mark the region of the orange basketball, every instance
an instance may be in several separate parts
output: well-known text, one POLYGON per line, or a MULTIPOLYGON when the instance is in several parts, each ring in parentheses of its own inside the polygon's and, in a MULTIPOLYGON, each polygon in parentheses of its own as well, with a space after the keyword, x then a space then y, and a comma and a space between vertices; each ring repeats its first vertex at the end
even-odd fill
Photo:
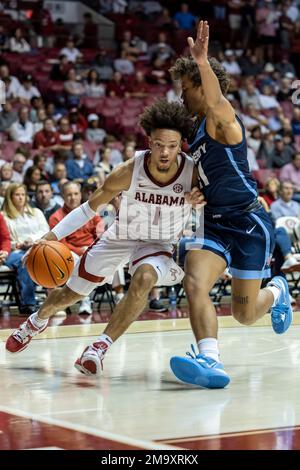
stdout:
POLYGON ((44 244, 41 244, 33 247, 27 259, 26 264, 27 269, 32 280, 36 283, 46 288, 53 288, 65 284, 71 274, 74 267, 74 260, 69 248, 62 243, 55 241, 48 241, 44 244))

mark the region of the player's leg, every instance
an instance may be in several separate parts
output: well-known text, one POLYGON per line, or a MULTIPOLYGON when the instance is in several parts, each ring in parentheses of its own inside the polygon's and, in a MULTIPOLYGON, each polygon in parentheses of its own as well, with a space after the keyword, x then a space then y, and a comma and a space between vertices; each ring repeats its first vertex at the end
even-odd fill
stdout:
POLYGON ((138 317, 146 305, 149 293, 157 281, 157 274, 154 268, 144 260, 144 264, 138 267, 134 273, 127 293, 116 306, 113 312, 108 324, 103 333, 98 337, 96 341, 86 348, 81 357, 76 361, 75 366, 78 370, 86 375, 97 375, 101 372, 104 356, 109 348, 128 328, 138 317))
POLYGON ((21 324, 19 328, 10 335, 6 342, 6 350, 12 353, 17 353, 23 351, 28 345, 33 337, 45 330, 48 325, 48 319, 59 311, 71 306, 83 297, 70 289, 69 287, 65 286, 64 287, 55 289, 50 292, 44 303, 37 312, 32 314, 25 322, 21 324))
POLYGON ((261 282, 263 278, 267 278, 271 276, 269 264, 274 245, 274 238, 273 229, 268 216, 262 209, 254 213, 247 214, 239 220, 239 226, 235 226, 234 236, 234 244, 231 251, 232 259, 231 263, 232 283, 232 314, 241 323, 250 325, 254 323, 271 309, 271 318, 274 331, 279 334, 284 333, 288 328, 292 321, 292 310, 288 286, 285 278, 276 275, 267 285, 264 289, 261 289, 261 282))
POLYGON ((219 360, 219 354, 217 340, 217 319, 214 306, 208 294, 217 280, 226 268, 226 262, 224 257, 212 251, 204 250, 191 250, 186 257, 185 270, 184 286, 189 305, 190 317, 192 327, 200 353, 196 353, 193 347, 194 356, 185 357, 176 356, 171 358, 170 365, 175 376, 180 380, 187 383, 209 388, 222 388, 226 386, 230 380, 219 360))

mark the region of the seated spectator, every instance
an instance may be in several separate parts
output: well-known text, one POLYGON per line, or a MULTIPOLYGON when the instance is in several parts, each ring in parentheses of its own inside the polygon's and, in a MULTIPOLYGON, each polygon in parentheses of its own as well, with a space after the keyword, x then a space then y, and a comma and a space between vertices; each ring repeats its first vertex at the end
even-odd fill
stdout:
POLYGON ((236 57, 233 50, 229 49, 225 51, 225 59, 222 63, 222 65, 225 69, 230 75, 241 75, 241 69, 236 59, 236 57))
POLYGON ((174 30, 174 25, 170 12, 171 11, 167 8, 163 8, 162 12, 161 13, 155 20, 155 27, 170 32, 174 30))
POLYGON ((174 19, 175 26, 179 28, 180 29, 186 30, 190 30, 195 26, 197 19, 197 17, 193 15, 193 14, 189 12, 189 5, 186 3, 182 3, 180 9, 180 11, 175 14, 174 19))
POLYGON ((129 87, 130 97, 139 98, 144 98, 149 95, 149 85, 145 79, 144 72, 137 70, 129 87))
POLYGON ((29 111, 27 107, 21 107, 18 112, 18 119, 11 125, 10 132, 10 136, 12 140, 22 143, 32 143, 34 132, 34 128, 33 124, 29 119, 29 111))
MULTIPOLYGON (((79 259, 90 245, 95 241, 97 237, 103 233, 104 229, 104 225, 99 215, 97 215, 93 218, 82 227, 60 241, 68 246, 73 255, 75 262, 79 260, 79 259)), ((49 223, 51 229, 57 225, 68 213, 80 206, 81 202, 81 189, 79 184, 74 182, 66 182, 62 188, 62 194, 64 201, 64 206, 50 216, 49 223)), ((92 313, 91 304, 89 297, 87 297, 80 302, 79 313, 92 313)))
POLYGON ((36 134, 44 129, 44 122, 47 118, 47 116, 45 108, 41 107, 43 108, 38 109, 37 112, 36 119, 33 125, 34 127, 34 136, 36 136, 36 134))
POLYGON ((133 62, 130 58, 131 58, 130 53, 125 50, 122 50, 119 58, 115 59, 114 62, 114 67, 115 71, 119 72, 123 75, 130 75, 134 74, 135 70, 135 68, 133 62))
POLYGON ((101 83, 98 72, 94 69, 91 69, 88 74, 86 81, 84 85, 85 91, 85 95, 89 97, 99 98, 105 96, 106 86, 102 83, 101 83))
POLYGON ((14 122, 16 122, 18 118, 17 116, 17 112, 12 108, 12 105, 10 101, 6 101, 8 102, 2 104, 2 109, 0 113, 0 132, 4 132, 8 130, 14 122))
POLYGON ((64 88, 66 95, 68 105, 72 106, 76 106, 79 105, 80 99, 83 95, 84 95, 85 91, 83 84, 81 82, 81 77, 77 75, 75 68, 71 68, 68 73, 67 78, 67 79, 64 83, 64 88))
POLYGON ((294 188, 294 191, 299 193, 300 191, 300 152, 296 152, 292 157, 292 162, 287 164, 282 167, 280 172, 280 176, 279 178, 281 182, 287 181, 292 183, 294 188))
POLYGON ((260 109, 268 110, 269 109, 278 109, 280 106, 277 100, 274 95, 274 91, 271 86, 267 85, 266 84, 263 88, 259 98, 260 104, 260 109))
POLYGON ((270 156, 271 159, 269 168, 281 168, 286 164, 291 162, 295 151, 293 147, 285 144, 283 139, 281 135, 277 134, 279 135, 275 135, 274 140, 275 146, 273 151, 270 156))
POLYGON ((33 79, 32 75, 27 75, 24 79, 22 84, 18 90, 17 95, 17 97, 22 104, 28 106, 30 106, 32 98, 35 97, 40 97, 41 95, 38 89, 33 84, 33 79))
POLYGON ((4 81, 5 79, 9 79, 9 82, 6 83, 6 100, 16 98, 18 90, 20 86, 20 82, 18 78, 10 74, 10 70, 8 66, 9 65, 1 65, 0 68, 0 79, 4 81))
POLYGON ((66 45, 60 52, 60 56, 63 55, 67 57, 68 62, 75 63, 79 61, 82 57, 82 55, 80 51, 76 48, 74 44, 74 40, 71 38, 69 38, 66 45))
POLYGON ((249 146, 247 149, 247 158, 249 166, 249 168, 251 172, 254 171, 259 170, 259 167, 254 150, 249 146))
POLYGON ((70 109, 69 114, 69 118, 70 128, 75 136, 75 134, 80 134, 84 135, 87 128, 87 123, 85 117, 81 114, 79 113, 78 108, 75 107, 70 109))
POLYGON ((27 192, 29 197, 32 198, 36 191, 37 185, 38 183, 42 178, 41 170, 36 166, 33 165, 28 168, 24 176, 24 185, 26 186, 27 192))
POLYGON ((61 181, 67 179, 67 170, 65 164, 61 162, 58 162, 54 164, 54 168, 53 173, 50 179, 51 181, 51 187, 55 195, 60 194, 60 190, 58 186, 61 181))
POLYGON ((9 47, 11 52, 25 53, 31 51, 31 48, 29 44, 26 40, 20 27, 15 30, 14 36, 10 38, 9 43, 9 47))
POLYGON ((5 263, 8 267, 16 269, 20 290, 21 302, 20 313, 30 315, 36 311, 35 284, 31 279, 26 268, 22 263, 22 259, 27 250, 33 245, 33 242, 39 239, 49 231, 49 227, 45 218, 41 211, 36 208, 31 208, 27 202, 27 193, 25 185, 13 183, 7 189, 3 205, 3 214, 7 225, 9 229, 12 249, 11 253, 7 258, 5 263))
POLYGON ((269 207, 273 204, 273 202, 277 200, 279 192, 280 184, 279 180, 275 177, 272 177, 268 178, 264 186, 264 193, 261 197, 265 200, 269 207))
POLYGON ((96 56, 92 65, 93 67, 97 72, 99 76, 99 79, 106 82, 112 79, 114 71, 112 66, 113 64, 113 60, 110 56, 105 49, 100 49, 99 53, 96 56))
POLYGON ((107 96, 114 97, 125 97, 128 92, 128 87, 124 80, 122 75, 120 72, 116 71, 117 72, 114 72, 112 80, 108 82, 106 90, 107 96))
POLYGON ((134 61, 147 52, 147 43, 136 36, 133 37, 131 31, 127 30, 125 30, 123 34, 123 39, 121 43, 121 46, 120 51, 126 51, 133 61, 134 61))
POLYGON ((50 79, 54 81, 65 81, 67 78, 68 72, 70 68, 70 63, 68 60, 67 56, 63 54, 59 56, 59 62, 53 65, 50 75, 50 79))
POLYGON ((127 143, 124 147, 124 149, 122 154, 123 160, 124 162, 133 158, 135 154, 135 146, 129 143, 127 143))
POLYGON ((39 120, 38 116, 38 112, 42 109, 45 111, 44 103, 42 97, 40 96, 34 96, 30 101, 30 107, 31 105, 30 114, 30 119, 34 124, 39 120))
POLYGON ((168 67, 158 58, 156 58, 152 64, 152 69, 148 72, 147 77, 148 81, 152 84, 163 85, 167 84, 170 80, 168 69, 168 67))
POLYGON ((58 128, 57 130, 59 142, 60 146, 65 148, 67 150, 72 148, 74 134, 70 126, 70 123, 68 118, 67 117, 63 117, 59 120, 58 124, 58 128))
POLYGON ((46 180, 50 180, 50 177, 46 170, 47 162, 47 158, 45 155, 41 154, 36 154, 33 159, 33 165, 39 168, 41 172, 41 179, 46 180))
POLYGON ((101 156, 100 161, 95 169, 95 173, 97 176, 98 174, 100 179, 104 179, 105 180, 107 176, 112 172, 113 167, 111 163, 111 149, 108 147, 104 147, 104 148, 101 152, 101 156))
POLYGON ((86 138, 88 141, 95 142, 101 144, 106 136, 107 134, 105 130, 101 128, 99 128, 99 117, 95 114, 91 114, 87 116, 88 124, 88 128, 86 132, 86 138))
POLYGON ((72 149, 72 154, 71 158, 67 160, 66 164, 67 174, 68 179, 71 180, 83 181, 93 174, 93 166, 92 164, 85 155, 82 143, 78 142, 74 142, 72 149))
POLYGON ((167 40, 167 36, 165 32, 160 32, 158 35, 158 41, 150 46, 148 49, 148 53, 147 54, 149 58, 150 61, 154 61, 153 60, 158 57, 163 61, 166 62, 172 59, 176 55, 175 52, 171 46, 169 45, 167 40))
POLYGON ((7 181, 4 181, 0 182, 0 210, 1 212, 2 208, 6 191, 8 187, 11 183, 12 182, 7 181))
POLYGON ((295 77, 296 75, 296 71, 294 65, 290 62, 289 61, 289 54, 285 52, 281 60, 275 64, 275 68, 277 72, 278 71, 282 77, 286 76, 286 74, 290 74, 291 78, 295 77))
MULTIPOLYGON (((112 135, 107 135, 103 141, 103 145, 105 149, 105 147, 109 147, 111 150, 111 157, 110 162, 113 166, 114 167, 123 162, 122 154, 119 149, 119 148, 116 147, 117 142, 116 138, 112 135)), ((96 152, 93 162, 95 166, 100 162, 101 158, 100 153, 96 152)))
POLYGON ((21 153, 17 153, 14 155, 12 165, 13 163, 13 170, 12 181, 18 183, 23 183, 24 175, 24 168, 26 161, 26 157, 21 153))
POLYGON ((13 173, 13 168, 11 163, 7 162, 3 164, 0 169, 0 182, 6 181, 10 182, 12 181, 13 173))
POLYGON ((251 147, 255 153, 256 156, 262 142, 262 134, 260 126, 256 126, 252 128, 250 135, 250 137, 248 137, 248 143, 249 147, 251 147))
POLYGON ((279 197, 276 201, 272 203, 271 208, 271 212, 273 217, 275 221, 279 218, 284 216, 299 217, 300 215, 300 207, 299 203, 293 200, 294 193, 293 184, 287 181, 281 183, 280 188, 279 197))
POLYGON ((243 108, 247 108, 249 105, 253 105, 256 109, 261 109, 260 96, 259 90, 256 88, 254 83, 252 79, 247 79, 245 82, 245 86, 240 91, 241 100, 242 106, 243 108))
POLYGON ((41 210, 45 217, 48 222, 51 215, 57 211, 61 206, 57 203, 53 197, 53 191, 49 181, 44 180, 40 180, 36 186, 36 191, 30 203, 31 207, 36 207, 41 210))
POLYGON ((46 118, 44 122, 44 128, 40 131, 35 134, 33 144, 33 148, 43 151, 44 149, 55 150, 60 147, 59 142, 59 135, 55 128, 54 121, 50 118, 46 118))
POLYGON ((8 45, 8 37, 4 29, 3 25, 0 24, 0 52, 6 51, 7 50, 9 46, 8 45))

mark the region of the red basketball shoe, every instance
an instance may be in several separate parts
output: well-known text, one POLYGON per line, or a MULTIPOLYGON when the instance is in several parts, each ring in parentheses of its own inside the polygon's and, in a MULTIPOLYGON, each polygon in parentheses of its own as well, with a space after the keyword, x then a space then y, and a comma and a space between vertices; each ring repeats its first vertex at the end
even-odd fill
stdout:
POLYGON ((22 351, 27 348, 32 338, 46 329, 48 325, 48 323, 41 328, 36 328, 31 321, 29 317, 25 322, 21 324, 19 328, 10 335, 6 342, 6 350, 11 353, 18 353, 22 351))
POLYGON ((99 341, 92 344, 86 348, 80 358, 77 359, 74 365, 77 370, 86 375, 92 375, 96 376, 100 374, 103 369, 103 361, 105 354, 109 347, 109 345, 104 341, 99 341))

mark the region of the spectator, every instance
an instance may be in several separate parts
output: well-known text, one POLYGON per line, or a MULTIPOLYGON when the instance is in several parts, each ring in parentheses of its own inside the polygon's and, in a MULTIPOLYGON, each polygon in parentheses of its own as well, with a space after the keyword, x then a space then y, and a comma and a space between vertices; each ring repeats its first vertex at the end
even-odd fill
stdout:
POLYGON ((85 87, 85 95, 89 97, 97 98, 105 96, 106 86, 102 83, 100 81, 99 75, 97 71, 95 69, 91 69, 88 74, 84 87, 85 87))
POLYGON ((8 37, 6 33, 5 32, 3 25, 0 24, 0 52, 5 51, 8 49, 8 37))
POLYGON ((19 109, 18 116, 18 120, 11 125, 10 132, 10 136, 12 140, 22 143, 32 143, 34 132, 34 128, 33 124, 29 119, 29 111, 27 107, 23 107, 19 109))
POLYGON ((294 150, 290 145, 286 145, 281 135, 277 134, 274 138, 275 146, 273 151, 270 156, 271 160, 271 161, 268 162, 268 168, 282 168, 285 164, 290 163, 294 154, 294 150))
POLYGON ((18 90, 17 95, 17 97, 22 104, 28 106, 31 104, 31 101, 33 97, 40 97, 41 95, 39 91, 33 84, 33 78, 31 75, 27 75, 24 79, 22 84, 18 90))
POLYGON ((275 6, 270 2, 263 2, 260 7, 256 10, 256 22, 258 27, 258 31, 259 39, 265 50, 266 56, 268 61, 273 63, 274 49, 274 45, 276 42, 276 38, 278 26, 278 20, 280 13, 275 10, 275 6))
POLYGON ((228 20, 230 28, 231 33, 230 36, 230 42, 233 46, 235 39, 236 41, 237 33, 240 31, 242 22, 242 10, 243 4, 241 0, 232 0, 228 2, 228 20))
POLYGON ((66 55, 61 54, 59 57, 59 63, 54 64, 52 68, 50 76, 51 80, 56 81, 65 81, 67 78, 68 72, 70 68, 70 64, 66 55))
POLYGON ((37 166, 33 165, 28 168, 24 176, 24 185, 26 186, 28 195, 31 199, 32 198, 36 191, 37 186, 38 182, 42 179, 41 171, 37 166))
POLYGON ((115 71, 113 75, 113 79, 109 82, 108 82, 106 91, 108 96, 113 97, 122 97, 126 95, 126 91, 128 94, 127 88, 127 84, 124 82, 123 77, 121 73, 117 71, 115 71))
POLYGON ((6 181, 11 182, 12 180, 13 172, 13 168, 11 163, 7 162, 3 164, 0 169, 0 182, 6 181))
POLYGON ((30 113, 30 119, 34 124, 39 120, 38 113, 42 108, 44 111, 45 112, 44 104, 41 96, 34 96, 30 101, 31 108, 30 113))
POLYGON ((71 68, 68 73, 67 78, 67 79, 64 83, 64 89, 67 97, 67 101, 68 105, 72 106, 76 106, 79 105, 80 99, 84 94, 85 90, 83 85, 81 82, 81 77, 77 75, 75 68, 71 68))
POLYGON ((83 15, 84 21, 83 34, 83 38, 82 47, 87 48, 93 48, 97 47, 98 43, 98 28, 97 24, 94 23, 93 20, 91 13, 88 12, 83 15))
POLYGON ((272 177, 268 178, 264 186, 264 193, 262 196, 264 200, 265 200, 269 207, 278 199, 280 184, 279 180, 275 177, 272 177))
POLYGON ((64 147, 67 150, 72 148, 73 138, 74 134, 70 126, 70 123, 68 118, 67 117, 63 117, 59 120, 58 133, 58 138, 60 146, 64 147))
POLYGON ((100 179, 106 179, 106 178, 111 172, 113 168, 113 167, 111 163, 111 149, 108 147, 104 147, 104 148, 101 153, 101 158, 99 163, 95 169, 95 173, 98 175, 100 179))
POLYGON ((4 132, 8 130, 14 122, 16 122, 18 118, 17 117, 17 113, 14 109, 13 111, 12 105, 10 101, 8 101, 2 105, 2 109, 0 113, 0 132, 4 132))
POLYGON ((84 135, 85 131, 87 127, 87 123, 85 117, 81 114, 79 113, 78 108, 75 107, 70 109, 69 113, 69 117, 70 129, 72 130, 73 134, 80 134, 84 135))
POLYGON ((245 87, 240 90, 241 101, 242 105, 243 108, 247 108, 248 106, 253 105, 256 110, 257 108, 257 110, 261 108, 260 99, 260 94, 254 83, 252 79, 247 79, 245 83, 245 87))
POLYGON ((53 119, 47 117, 44 121, 44 128, 40 131, 35 134, 33 144, 34 149, 42 150, 47 149, 51 150, 55 150, 59 148, 59 141, 60 141, 58 132, 55 129, 53 119))
POLYGON ((23 183, 24 175, 24 168, 26 161, 26 157, 21 153, 16 153, 13 158, 13 170, 12 181, 18 183, 23 183))
POLYGON ((31 51, 31 48, 29 44, 24 37, 23 33, 20 27, 15 30, 14 36, 10 38, 9 43, 9 47, 11 51, 11 52, 26 53, 31 51))
POLYGON ((281 183, 280 188, 280 197, 276 201, 272 203, 271 210, 272 215, 275 221, 279 218, 286 216, 295 217, 299 217, 300 213, 300 207, 299 203, 293 200, 294 193, 293 184, 287 181, 281 183))
POLYGON ((6 192, 6 191, 8 187, 11 183, 12 182, 7 181, 2 182, 4 181, 0 182, 0 210, 2 210, 2 208, 6 192))
POLYGON ((227 50, 226 49, 225 54, 226 59, 222 62, 222 65, 225 69, 230 75, 241 75, 241 69, 237 61, 236 62, 236 57, 233 50, 227 50))
MULTIPOLYGON (((103 141, 103 146, 105 147, 109 147, 111 150, 111 158, 110 162, 113 166, 114 167, 116 166, 123 161, 122 154, 117 146, 118 143, 115 137, 111 135, 107 135, 103 141)), ((100 156, 99 152, 96 152, 96 154, 94 158, 94 165, 98 164, 100 160, 100 156)))
POLYGON ((11 245, 9 229, 8 228, 5 220, 2 214, 0 212, 0 273, 1 271, 1 267, 5 264, 8 257, 11 251, 11 245))
POLYGON ((27 193, 25 185, 17 183, 13 183, 7 189, 3 206, 3 214, 10 233, 12 249, 11 253, 6 260, 6 266, 16 269, 18 281, 20 286, 21 302, 20 313, 30 315, 36 311, 35 284, 31 279, 26 268, 22 263, 22 259, 27 250, 32 246, 34 241, 39 239, 49 231, 49 227, 45 218, 41 211, 36 208, 31 208, 27 202, 27 193))
POLYGON ((69 38, 65 47, 60 51, 60 55, 63 55, 67 57, 68 62, 75 63, 80 59, 82 58, 82 54, 81 53, 74 45, 74 40, 71 38, 69 38))
POLYGON ((104 49, 100 49, 98 54, 96 56, 93 63, 93 67, 97 72, 99 76, 100 80, 107 81, 111 80, 113 76, 114 71, 112 66, 113 64, 113 59, 108 55, 106 50, 104 49))
POLYGON ((99 118, 97 114, 89 114, 87 119, 88 121, 88 128, 86 132, 86 138, 88 141, 95 142, 101 144, 106 136, 107 135, 105 130, 101 128, 99 128, 99 118))
POLYGON ((39 168, 41 172, 41 179, 46 180, 50 180, 50 176, 48 174, 46 170, 46 166, 47 160, 46 156, 43 154, 36 154, 33 159, 33 165, 39 168))
POLYGON ((6 100, 12 99, 16 99, 20 85, 20 83, 17 77, 10 75, 10 71, 8 66, 3 64, 0 68, 0 77, 4 82, 5 80, 6 90, 6 100))
POLYGON ((44 123, 47 118, 48 120, 45 108, 41 108, 37 110, 37 112, 36 119, 33 125, 34 129, 34 136, 36 136, 36 134, 44 129, 44 123))
POLYGON ((74 142, 72 150, 72 158, 66 161, 67 176, 69 180, 78 180, 83 181, 93 174, 93 166, 91 162, 85 157, 82 143, 78 142, 74 142))
POLYGON ((49 182, 45 180, 40 180, 36 186, 36 191, 31 201, 31 206, 36 207, 41 210, 45 217, 48 222, 51 215, 57 211, 61 206, 54 200, 52 188, 49 182))
MULTIPOLYGON (((72 253, 75 261, 79 260, 79 259, 90 245, 94 242, 99 235, 103 233, 104 229, 104 225, 100 217, 97 215, 82 227, 64 239, 60 240, 60 241, 68 246, 72 253)), ((49 224, 51 229, 57 225, 68 213, 80 206, 81 202, 81 193, 80 184, 73 182, 66 182, 62 188, 62 194, 64 201, 64 206, 56 211, 49 219, 49 224)), ((89 297, 84 298, 80 304, 79 313, 92 313, 91 304, 89 297)))
POLYGON ((157 57, 158 57, 163 61, 165 62, 175 57, 175 52, 172 48, 167 42, 167 36, 165 32, 160 32, 158 36, 158 40, 157 43, 152 44, 148 49, 148 56, 150 60, 151 61, 152 61, 157 57))
POLYGON ((137 70, 135 74, 134 78, 131 83, 129 90, 130 92, 130 96, 136 98, 144 98, 149 95, 149 86, 145 79, 144 73, 140 70, 137 70))
POLYGON ((296 71, 294 66, 288 59, 288 53, 284 53, 284 54, 281 60, 275 64, 275 70, 279 72, 282 77, 285 77, 291 79, 296 76, 296 71))
POLYGON ((135 146, 129 143, 127 143, 124 148, 122 156, 123 156, 123 161, 126 161, 131 159, 134 158, 135 152, 135 146))
POLYGON ((60 190, 59 185, 60 184, 62 180, 66 180, 67 178, 67 171, 66 166, 63 162, 58 162, 54 164, 53 176, 52 174, 51 179, 51 187, 53 191, 54 194, 56 195, 60 194, 60 190))
POLYGON ((122 50, 119 58, 115 59, 114 62, 114 67, 115 71, 119 72, 123 75, 130 75, 134 74, 135 70, 132 59, 131 61, 130 58, 130 53, 125 50, 122 50))
POLYGON ((290 163, 285 164, 281 169, 280 174, 280 180, 281 182, 288 181, 292 183, 294 188, 294 191, 298 193, 300 192, 300 152, 298 152, 293 154, 292 158, 292 162, 290 163))
POLYGON ((193 14, 189 12, 189 7, 187 3, 182 3, 180 7, 180 11, 175 14, 174 19, 174 25, 180 29, 186 30, 190 30, 195 26, 197 19, 197 17, 193 15, 193 14))

